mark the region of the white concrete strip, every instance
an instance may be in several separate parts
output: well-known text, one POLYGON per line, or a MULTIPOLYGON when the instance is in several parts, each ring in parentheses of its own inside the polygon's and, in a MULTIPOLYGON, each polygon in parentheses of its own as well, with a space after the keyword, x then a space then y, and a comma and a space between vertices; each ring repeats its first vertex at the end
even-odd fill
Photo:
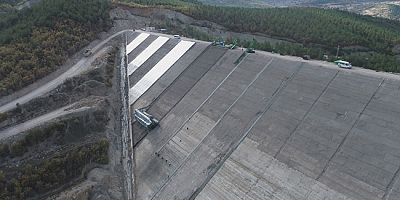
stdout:
POLYGON ((128 65, 128 76, 129 76, 145 62, 159 49, 170 39, 166 37, 159 37, 155 40, 143 51, 128 65))
POLYGON ((169 69, 173 64, 177 61, 195 44, 195 42, 185 41, 181 41, 164 57, 141 79, 129 90, 129 105, 131 105, 142 95, 169 69))
POLYGON ((146 38, 150 36, 150 34, 146 33, 140 33, 134 40, 127 45, 126 50, 126 55, 130 54, 133 50, 137 48, 146 38))

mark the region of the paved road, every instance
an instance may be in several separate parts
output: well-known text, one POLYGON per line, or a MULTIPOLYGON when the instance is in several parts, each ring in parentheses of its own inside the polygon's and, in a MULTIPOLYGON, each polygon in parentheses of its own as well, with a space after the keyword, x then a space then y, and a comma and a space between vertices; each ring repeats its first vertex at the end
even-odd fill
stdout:
POLYGON ((19 133, 23 132, 43 124, 51 120, 61 116, 73 113, 80 112, 91 108, 89 107, 83 107, 76 109, 67 109, 73 106, 74 104, 73 105, 69 105, 61 108, 59 109, 46 114, 33 119, 17 125, 6 129, 1 131, 0 132, 0 140, 16 135, 19 133))
POLYGON ((257 50, 256 53, 257 54, 265 55, 287 60, 302 62, 315 66, 319 66, 331 69, 336 70, 364 75, 380 78, 399 80, 400 80, 400 78, 399 74, 392 73, 380 71, 377 71, 360 67, 354 66, 350 69, 339 68, 335 63, 325 61, 317 60, 305 60, 300 57, 294 56, 282 55, 264 51, 261 51, 257 50))
POLYGON ((112 35, 95 46, 92 50, 94 53, 92 56, 83 58, 68 70, 56 78, 41 86, 25 95, 14 100, 0 107, 0 112, 6 112, 16 107, 16 103, 22 104, 26 103, 31 100, 44 94, 54 89, 61 84, 67 79, 83 72, 89 69, 90 65, 97 57, 105 52, 105 49, 101 49, 104 45, 112 39, 126 32, 133 32, 133 30, 123 30, 112 35))

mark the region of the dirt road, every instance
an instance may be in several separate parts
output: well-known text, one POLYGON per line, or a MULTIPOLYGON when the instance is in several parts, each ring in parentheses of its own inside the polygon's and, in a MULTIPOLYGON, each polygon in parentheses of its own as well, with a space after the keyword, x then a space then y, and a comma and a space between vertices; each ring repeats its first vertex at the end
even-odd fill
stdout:
POLYGON ((69 106, 64 107, 51 112, 33 119, 17 125, 6 129, 1 131, 0 132, 0 140, 16 135, 19 133, 23 132, 43 124, 51 120, 61 116, 73 113, 84 111, 88 109, 90 109, 90 107, 83 107, 76 109, 68 109, 73 105, 69 105, 69 106))
POLYGON ((16 107, 16 103, 23 104, 52 90, 69 78, 77 75, 89 69, 91 65, 90 65, 100 54, 104 53, 105 49, 101 49, 104 45, 112 39, 126 32, 130 32, 134 30, 123 30, 112 35, 106 39, 102 41, 94 47, 92 49, 93 53, 94 54, 88 57, 84 57, 74 65, 70 67, 70 69, 54 79, 22 96, 5 104, 0 107, 0 112, 6 112, 16 107))

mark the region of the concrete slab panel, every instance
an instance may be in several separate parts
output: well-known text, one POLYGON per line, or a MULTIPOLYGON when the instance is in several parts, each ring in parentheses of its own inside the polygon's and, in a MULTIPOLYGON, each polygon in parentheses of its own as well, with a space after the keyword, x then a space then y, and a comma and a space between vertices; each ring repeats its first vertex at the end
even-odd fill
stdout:
POLYGON ((245 139, 234 153, 227 160, 216 174, 207 184, 197 197, 196 200, 228 200, 232 199, 273 200, 279 199, 290 200, 319 200, 323 199, 328 200, 344 200, 349 198, 331 189, 325 185, 313 179, 312 179, 280 162, 268 154, 258 150, 256 146, 261 145, 256 141, 245 139))
MULTIPOLYGON (((177 145, 173 142, 176 141, 177 134, 181 135, 188 129, 193 130, 197 133, 203 133, 199 138, 204 138, 210 131, 205 132, 200 129, 196 129, 196 123, 190 123, 190 119, 194 116, 190 116, 189 121, 186 121, 184 126, 181 126, 179 130, 173 136, 168 142, 161 146, 157 152, 160 156, 158 157, 165 157, 170 153, 170 158, 174 158, 176 162, 171 164, 173 171, 177 169, 187 157, 190 154, 188 154, 182 158, 182 154, 178 154, 183 151, 178 151, 177 145)), ((159 174, 156 172, 152 172, 150 175, 148 171, 146 176, 154 176, 150 179, 154 179, 158 178, 160 182, 164 182, 168 180, 170 174, 159 174)), ((221 117, 216 120, 204 114, 200 109, 198 113, 208 118, 209 126, 203 128, 206 130, 211 130, 216 125, 211 121, 217 121, 221 120, 221 117)), ((263 66, 258 63, 254 63, 254 65, 249 65, 244 62, 239 66, 241 67, 248 68, 253 67, 253 68, 257 67, 260 73, 261 70, 266 68, 266 62, 263 66)), ((253 74, 253 76, 247 77, 247 87, 242 89, 239 87, 235 88, 235 90, 242 90, 241 94, 250 86, 251 82, 255 80, 256 74, 253 74)), ((214 92, 209 100, 213 98, 218 92, 223 90, 223 88, 231 83, 227 81, 222 83, 214 92)), ((230 105, 231 106, 241 97, 240 91, 235 98, 233 95, 233 99, 229 100, 231 102, 230 105)), ((215 114, 219 113, 220 116, 222 116, 228 111, 222 110, 217 110, 213 113, 215 114)), ((161 188, 153 187, 153 195, 161 188)), ((199 142, 192 148, 195 148, 203 139, 201 140, 196 140, 199 142)), ((207 107, 208 104, 204 103, 201 107, 207 107)), ((233 74, 237 71, 235 71, 230 74, 233 74)), ((147 179, 142 181, 147 182, 147 179)), ((227 80, 232 77, 228 77, 227 80)), ((244 76, 243 79, 246 80, 244 76)), ((143 193, 148 193, 147 191, 143 193)), ((252 69, 249 73, 251 73, 252 69)))
MULTIPOLYGON (((152 99, 152 101, 144 105, 150 106, 147 111, 160 120, 183 98, 183 97, 210 69, 223 55, 226 51, 225 49, 213 47, 209 47, 207 50, 194 60, 176 79, 170 81, 169 85, 162 86, 165 90, 168 86, 168 89, 152 99)), ((163 82, 163 77, 169 77, 168 73, 174 71, 175 67, 180 66, 183 62, 187 63, 188 59, 185 55, 191 55, 191 51, 196 49, 197 42, 192 49, 179 60, 176 64, 177 66, 173 66, 156 84, 150 88, 150 91, 146 92, 135 104, 136 107, 140 102, 144 102, 149 96, 156 95, 155 90, 161 87, 157 87, 158 82, 163 82), (178 62, 182 61, 181 64, 178 62)), ((146 134, 145 130, 140 130, 135 132, 134 136, 135 146, 146 134)))
POLYGON ((299 68, 295 66, 284 68, 276 67, 266 70, 264 68, 262 72, 256 76, 251 85, 244 91, 243 96, 238 99, 231 108, 228 108, 222 119, 205 138, 185 161, 180 168, 175 171, 165 186, 156 194, 155 199, 175 199, 173 198, 183 199, 193 197, 195 189, 206 183, 208 178, 207 174, 212 175, 214 170, 218 168, 222 161, 232 152, 234 147, 248 130, 257 120, 264 111, 263 110, 269 108, 269 104, 273 102, 275 98, 270 101, 264 101, 265 97, 279 95, 279 91, 287 85, 277 82, 273 87, 281 88, 277 92, 270 94, 257 94, 251 92, 252 88, 264 85, 262 80, 256 79, 260 76, 271 76, 271 79, 276 74, 281 74, 285 77, 291 77, 287 80, 290 81, 299 68), (252 105, 246 104, 247 100, 246 96, 257 99, 256 103, 252 105), (171 192, 177 188, 182 188, 183 190, 177 193, 171 192), (181 181, 189 178, 193 181, 184 183, 181 181), (198 162, 194 163, 193 160, 201 160, 201 163, 198 162))
POLYGON ((127 63, 129 63, 131 62, 149 46, 154 40, 158 38, 157 36, 151 35, 145 39, 141 44, 132 51, 131 52, 131 53, 127 55, 127 63))
POLYGON ((394 113, 400 111, 400 108, 390 104, 382 104, 380 99, 381 91, 385 93, 390 85, 382 83, 382 87, 378 91, 375 98, 373 98, 366 108, 364 113, 369 113, 361 115, 359 120, 351 132, 337 156, 332 159, 331 165, 327 168, 327 172, 321 177, 321 181, 328 183, 337 182, 338 187, 346 188, 344 191, 358 199, 378 199, 387 198, 394 184, 398 179, 397 175, 399 170, 400 160, 398 156, 400 153, 400 149, 399 145, 400 135, 398 131, 398 125, 394 125, 391 121, 387 121, 388 117, 394 113), (346 174, 345 178, 335 175, 337 174, 346 174), (378 103, 381 109, 376 109, 378 103), (374 111, 375 115, 371 115, 374 111))
POLYGON ((131 75, 129 77, 129 82, 131 88, 148 73, 153 67, 171 51, 179 42, 180 41, 174 40, 169 40, 144 63, 131 75))
POLYGON ((148 176, 154 173, 148 169, 155 163, 160 161, 156 158, 155 152, 173 136, 171 135, 180 129, 180 128, 185 122, 207 98, 212 92, 222 84, 227 76, 238 68, 234 63, 241 53, 240 51, 230 51, 225 54, 210 70, 207 74, 203 76, 189 92, 181 99, 177 105, 173 107, 169 113, 160 122, 160 126, 154 130, 144 138, 142 142, 138 144, 135 149, 136 157, 136 169, 137 179, 143 183, 143 184, 138 185, 138 198, 142 199, 146 199, 151 192, 150 187, 159 187, 158 181, 154 181, 148 176))
POLYGON ((209 47, 206 51, 197 58, 186 71, 184 71, 180 77, 170 85, 169 90, 161 95, 159 99, 149 110, 149 112, 160 118, 164 117, 167 112, 190 90, 210 69, 221 57, 225 54, 226 50, 219 48, 213 47, 209 47))
POLYGON ((130 106, 159 79, 177 60, 182 56, 193 46, 194 42, 184 41, 182 41, 176 46, 162 59, 141 79, 129 90, 129 98, 130 106))
POLYGON ((129 54, 143 42, 146 38, 150 36, 150 34, 146 33, 140 33, 137 37, 130 42, 128 44, 126 48, 126 52, 127 56, 129 54))
POLYGON ((363 110, 374 94, 381 80, 362 77, 358 76, 349 78, 347 74, 339 73, 326 89, 325 93, 315 102, 314 106, 304 119, 304 121, 293 134, 276 157, 281 161, 311 177, 318 178, 326 167, 331 158, 336 152, 339 147, 346 138, 354 124, 358 119, 359 115, 363 110), (369 85, 368 89, 363 90, 364 93, 360 93, 355 96, 352 90, 345 87, 349 81, 353 81, 358 84, 369 85))
POLYGON ((137 69, 145 62, 162 46, 170 39, 166 37, 159 37, 156 39, 145 49, 133 60, 128 65, 128 76, 132 75, 136 69, 137 69))
POLYGON ((127 32, 126 35, 126 43, 128 44, 136 38, 140 33, 138 32, 127 32))
POLYGON ((185 75, 181 74, 189 67, 194 64, 193 62, 206 50, 209 45, 201 43, 195 43, 193 47, 180 59, 171 67, 171 69, 166 72, 165 75, 160 78, 142 97, 138 99, 133 106, 135 108, 140 108, 155 104, 159 99, 163 99, 159 96, 163 94, 166 89, 171 87, 171 84, 176 81, 176 79, 180 77, 185 75))

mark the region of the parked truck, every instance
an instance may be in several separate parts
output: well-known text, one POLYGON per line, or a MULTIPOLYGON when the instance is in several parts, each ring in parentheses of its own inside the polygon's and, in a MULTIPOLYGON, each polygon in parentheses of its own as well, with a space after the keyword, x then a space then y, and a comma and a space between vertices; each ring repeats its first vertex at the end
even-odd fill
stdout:
POLYGON ((134 118, 145 128, 149 130, 150 130, 156 127, 159 123, 159 121, 151 115, 144 110, 146 109, 135 109, 134 114, 134 118))

